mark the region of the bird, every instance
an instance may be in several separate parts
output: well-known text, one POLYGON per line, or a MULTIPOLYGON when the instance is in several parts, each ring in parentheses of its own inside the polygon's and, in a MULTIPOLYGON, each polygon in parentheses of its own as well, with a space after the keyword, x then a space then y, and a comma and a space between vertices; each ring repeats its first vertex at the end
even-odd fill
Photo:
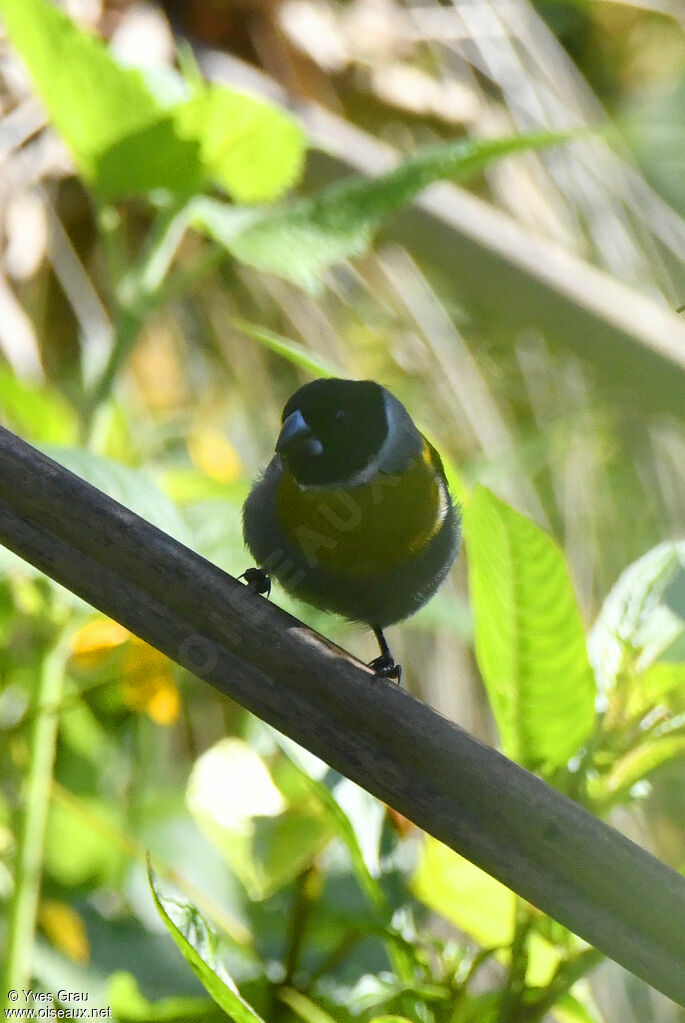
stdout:
POLYGON ((417 428, 406 408, 387 388, 372 380, 321 378, 302 385, 285 404, 275 452, 265 470, 254 481, 243 508, 243 538, 257 565, 241 576, 254 591, 269 595, 272 577, 289 593, 313 606, 372 628, 381 652, 369 665, 377 675, 401 681, 401 666, 395 662, 384 634, 385 627, 409 617, 430 599, 447 576, 457 556, 461 539, 460 509, 453 502, 439 453, 417 428))

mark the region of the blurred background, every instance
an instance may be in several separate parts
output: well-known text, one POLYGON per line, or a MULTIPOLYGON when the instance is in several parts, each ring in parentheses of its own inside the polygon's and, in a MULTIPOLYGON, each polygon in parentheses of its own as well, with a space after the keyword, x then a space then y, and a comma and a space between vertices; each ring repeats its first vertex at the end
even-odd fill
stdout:
MULTIPOLYGON (((177 40, 187 40, 204 75, 275 98, 302 119, 314 143, 302 188, 305 192, 352 171, 377 172, 392 153, 458 137, 476 138, 547 129, 602 127, 565 146, 503 159, 465 191, 442 184, 384 228, 369 254, 328 271, 321 295, 310 296, 284 280, 210 254, 204 272, 150 315, 95 429, 94 449, 139 473, 166 495, 177 535, 235 575, 247 568, 239 510, 250 481, 271 455, 284 402, 309 375, 241 330, 236 321, 246 319, 294 340, 345 375, 374 378, 392 389, 469 484, 482 481, 553 535, 565 552, 584 622, 589 628, 620 572, 651 548, 685 533, 685 318, 675 311, 685 303, 685 9, 680 0, 204 0, 132 3, 121 0, 68 0, 62 6, 80 23, 105 37, 119 60, 161 74, 176 61, 177 40)), ((102 619, 83 620, 70 650, 74 705, 63 719, 46 865, 37 972, 44 978, 69 969, 103 978, 108 961, 135 972, 140 933, 121 910, 125 902, 142 918, 143 870, 125 843, 165 850, 167 864, 199 884, 211 876, 217 903, 234 907, 232 885, 190 826, 181 795, 199 755, 230 733, 270 746, 243 714, 102 619)), ((0 412, 4 423, 33 442, 79 447, 82 381, 113 337, 107 261, 92 205, 8 41, 0 39, 0 412)), ((473 654, 465 563, 462 557, 445 589, 419 616, 390 630, 390 642, 413 693, 488 742, 497 740, 473 654)), ((615 812, 614 822, 677 869, 685 863, 685 791, 682 761, 675 760, 651 778, 648 798, 615 812)), ((19 633, 7 610, 0 722, 8 740, 4 756, 9 808, 22 755, 22 684, 32 665, 32 629, 19 633)), ((683 1014, 608 964, 594 985, 597 1019, 671 1022, 683 1014)), ((1 593, 29 621, 48 598, 55 621, 64 595, 45 597, 42 581, 14 567, 1 593)), ((375 655, 373 636, 294 605, 277 591, 273 598, 366 660, 375 655)), ((133 200, 118 208, 130 251, 136 251, 150 226, 146 206, 133 200)), ((177 269, 196 267, 206 242, 189 233, 178 252, 177 269)), ((151 957, 140 982, 154 984, 160 961, 151 957)), ((0 843, 12 859, 8 808, 0 843)))

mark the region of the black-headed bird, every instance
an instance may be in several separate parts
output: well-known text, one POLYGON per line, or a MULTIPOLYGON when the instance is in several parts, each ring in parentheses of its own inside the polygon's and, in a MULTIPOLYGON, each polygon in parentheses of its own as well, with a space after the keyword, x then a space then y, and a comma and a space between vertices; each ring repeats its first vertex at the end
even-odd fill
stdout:
POLYGON ((442 463, 437 451, 418 430, 403 404, 378 382, 325 378, 304 385, 287 401, 274 455, 263 474, 255 482, 243 508, 244 538, 259 568, 246 570, 245 579, 260 592, 268 592, 272 576, 290 593, 316 607, 372 627, 382 652, 371 664, 377 674, 399 680, 402 668, 394 662, 382 629, 413 614, 433 596, 454 563, 460 545, 460 520, 450 495, 442 463))

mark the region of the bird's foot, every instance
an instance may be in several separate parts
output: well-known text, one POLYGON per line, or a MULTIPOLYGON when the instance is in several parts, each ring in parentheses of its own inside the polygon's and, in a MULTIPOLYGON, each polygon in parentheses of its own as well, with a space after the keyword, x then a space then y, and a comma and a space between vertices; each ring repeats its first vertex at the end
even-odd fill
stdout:
POLYGON ((389 654, 382 654, 370 662, 369 665, 379 677, 394 679, 398 684, 401 682, 402 668, 400 664, 395 663, 394 658, 389 654))
POLYGON ((271 581, 267 572, 262 569, 255 567, 250 567, 237 578, 241 579, 245 579, 248 588, 255 594, 263 594, 268 598, 271 591, 271 581))
POLYGON ((381 652, 380 656, 371 661, 369 665, 379 677, 395 679, 399 685, 401 681, 402 667, 395 662, 382 630, 380 627, 373 627, 373 630, 379 644, 381 652))

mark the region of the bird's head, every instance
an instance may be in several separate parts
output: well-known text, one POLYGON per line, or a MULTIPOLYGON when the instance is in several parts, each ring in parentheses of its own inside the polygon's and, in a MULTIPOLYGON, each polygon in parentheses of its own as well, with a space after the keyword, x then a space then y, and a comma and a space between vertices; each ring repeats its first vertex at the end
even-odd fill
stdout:
POLYGON ((372 381, 358 381, 330 378, 316 380, 303 386, 288 401, 283 412, 283 424, 275 449, 299 483, 305 486, 343 485, 369 471, 396 472, 421 450, 421 438, 404 407, 382 386, 372 381))

